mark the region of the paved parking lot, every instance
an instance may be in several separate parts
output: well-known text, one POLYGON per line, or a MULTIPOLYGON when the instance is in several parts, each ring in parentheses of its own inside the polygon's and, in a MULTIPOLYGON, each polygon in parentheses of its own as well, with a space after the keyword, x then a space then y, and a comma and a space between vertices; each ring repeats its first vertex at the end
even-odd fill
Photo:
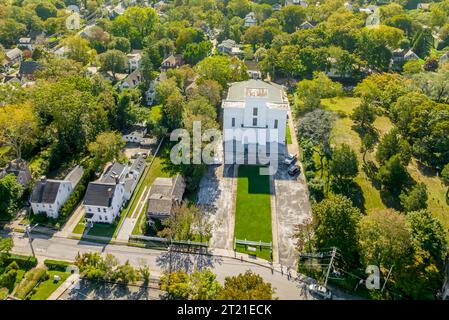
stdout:
POLYGON ((234 221, 234 211, 235 193, 234 188, 237 181, 233 177, 234 166, 223 165, 219 166, 209 166, 206 175, 201 179, 198 195, 198 204, 204 206, 212 224, 213 224, 212 237, 210 244, 212 248, 227 249, 232 249, 233 245, 234 221))
POLYGON ((149 147, 143 147, 136 143, 127 143, 125 146, 123 151, 124 153, 127 158, 131 158, 132 156, 133 155, 140 152, 149 154, 151 152, 151 148, 149 147))
POLYGON ((159 300, 163 298, 163 292, 157 289, 137 286, 130 286, 85 280, 83 279, 63 293, 58 300, 159 300))
POLYGON ((287 167, 281 166, 275 176, 275 183, 276 205, 278 232, 279 254, 279 262, 283 265, 296 268, 297 262, 296 240, 293 238, 295 230, 295 225, 298 225, 311 216, 311 208, 308 196, 307 189, 303 174, 291 178, 287 173, 287 167))

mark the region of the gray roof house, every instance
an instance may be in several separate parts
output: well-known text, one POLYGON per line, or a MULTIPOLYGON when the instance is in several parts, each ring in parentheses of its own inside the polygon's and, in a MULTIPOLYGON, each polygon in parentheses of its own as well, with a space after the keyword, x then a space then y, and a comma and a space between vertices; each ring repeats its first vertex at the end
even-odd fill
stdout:
POLYGON ((230 39, 227 39, 223 41, 218 45, 217 46, 217 50, 219 53, 223 53, 232 55, 236 55, 240 53, 241 53, 240 47, 239 46, 234 40, 230 39))
POLYGON ((173 178, 162 178, 160 177, 156 178, 151 187, 149 192, 146 216, 150 222, 150 218, 156 218, 161 219, 169 217, 173 212, 174 209, 181 204, 183 195, 185 190, 185 183, 182 176, 179 175, 173 178))
POLYGON ((64 180, 47 179, 43 177, 34 185, 30 200, 32 209, 35 214, 39 214, 43 213, 52 218, 57 218, 61 208, 73 192, 76 186, 80 180, 84 172, 81 166, 76 166, 67 176, 64 180))
POLYGON ((9 161, 5 169, 0 170, 0 178, 8 174, 13 174, 16 176, 17 180, 18 183, 25 187, 32 181, 32 177, 26 161, 22 159, 15 159, 17 160, 9 161))

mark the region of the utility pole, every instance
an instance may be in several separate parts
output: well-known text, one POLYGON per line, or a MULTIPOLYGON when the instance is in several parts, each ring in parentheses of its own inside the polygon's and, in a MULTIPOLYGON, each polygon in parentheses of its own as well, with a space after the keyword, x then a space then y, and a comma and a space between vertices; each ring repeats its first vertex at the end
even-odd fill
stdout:
POLYGON ((382 287, 381 292, 383 292, 387 282, 390 276, 394 265, 392 266, 391 267, 388 273, 384 283, 382 287))
POLYGON ((31 233, 30 233, 34 228, 38 226, 38 224, 37 224, 32 227, 29 226, 31 225, 27 225, 25 229, 25 232, 28 238, 29 242, 33 257, 35 257, 35 254, 34 249, 32 244, 32 240, 31 233))
POLYGON ((325 281, 324 286, 325 287, 327 287, 328 278, 330 273, 331 268, 333 265, 333 261, 335 257, 336 253, 336 249, 334 246, 332 250, 331 260, 330 260, 327 272, 325 281))

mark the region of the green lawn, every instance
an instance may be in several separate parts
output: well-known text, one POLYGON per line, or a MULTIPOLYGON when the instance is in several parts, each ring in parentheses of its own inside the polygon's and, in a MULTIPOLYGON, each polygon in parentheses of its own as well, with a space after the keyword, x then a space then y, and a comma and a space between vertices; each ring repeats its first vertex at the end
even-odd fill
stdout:
POLYGON ((40 283, 36 289, 35 293, 31 296, 31 300, 45 300, 69 277, 70 273, 63 272, 59 271, 48 271, 49 277, 49 279, 40 283), (60 276, 60 280, 59 281, 55 283, 54 278, 55 274, 60 276))
MULTIPOLYGON (((357 154, 361 166, 362 162, 362 154, 360 153, 361 141, 361 137, 352 129, 353 123, 350 116, 360 102, 360 98, 344 97, 345 98, 323 99, 322 102, 326 109, 334 111, 341 115, 337 120, 332 131, 331 142, 334 145, 345 143, 349 144, 357 154)), ((426 174, 418 168, 417 161, 413 159, 408 166, 407 169, 412 178, 417 182, 423 182, 426 184, 428 193, 428 208, 430 212, 442 222, 446 230, 449 228, 449 217, 446 212, 449 212, 449 205, 445 199, 446 188, 435 174, 426 174)), ((375 188, 364 172, 360 170, 358 175, 355 179, 355 181, 361 189, 364 201, 364 207, 367 213, 373 210, 386 208, 385 204, 382 200, 379 190, 375 188)), ((394 126, 386 116, 378 116, 374 122, 374 126, 378 132, 380 137, 391 130, 394 126)), ((367 154, 367 159, 376 162, 375 157, 376 149, 371 153, 367 154)))
POLYGON ((289 123, 287 120, 286 127, 286 143, 288 144, 292 144, 292 139, 290 129, 289 123))
MULTIPOLYGON (((235 237, 242 240, 246 239, 252 241, 272 242, 271 211, 269 176, 259 174, 259 166, 243 165, 239 167, 236 206, 235 229, 235 237)), ((246 251, 244 247, 237 247, 237 251, 254 254, 268 260, 272 260, 268 250, 259 251, 259 248, 256 252, 246 251)))

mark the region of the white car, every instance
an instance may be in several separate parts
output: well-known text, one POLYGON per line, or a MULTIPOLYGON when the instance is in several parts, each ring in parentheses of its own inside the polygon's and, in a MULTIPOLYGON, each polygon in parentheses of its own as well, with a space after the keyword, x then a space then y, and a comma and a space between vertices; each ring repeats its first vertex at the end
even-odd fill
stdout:
POLYGON ((313 294, 322 298, 326 300, 331 300, 332 298, 332 293, 325 287, 321 285, 317 284, 310 284, 308 287, 309 291, 313 294))
POLYGON ((289 155, 285 158, 284 163, 285 164, 288 166, 289 166, 295 163, 297 159, 297 156, 293 154, 287 154, 289 155))

